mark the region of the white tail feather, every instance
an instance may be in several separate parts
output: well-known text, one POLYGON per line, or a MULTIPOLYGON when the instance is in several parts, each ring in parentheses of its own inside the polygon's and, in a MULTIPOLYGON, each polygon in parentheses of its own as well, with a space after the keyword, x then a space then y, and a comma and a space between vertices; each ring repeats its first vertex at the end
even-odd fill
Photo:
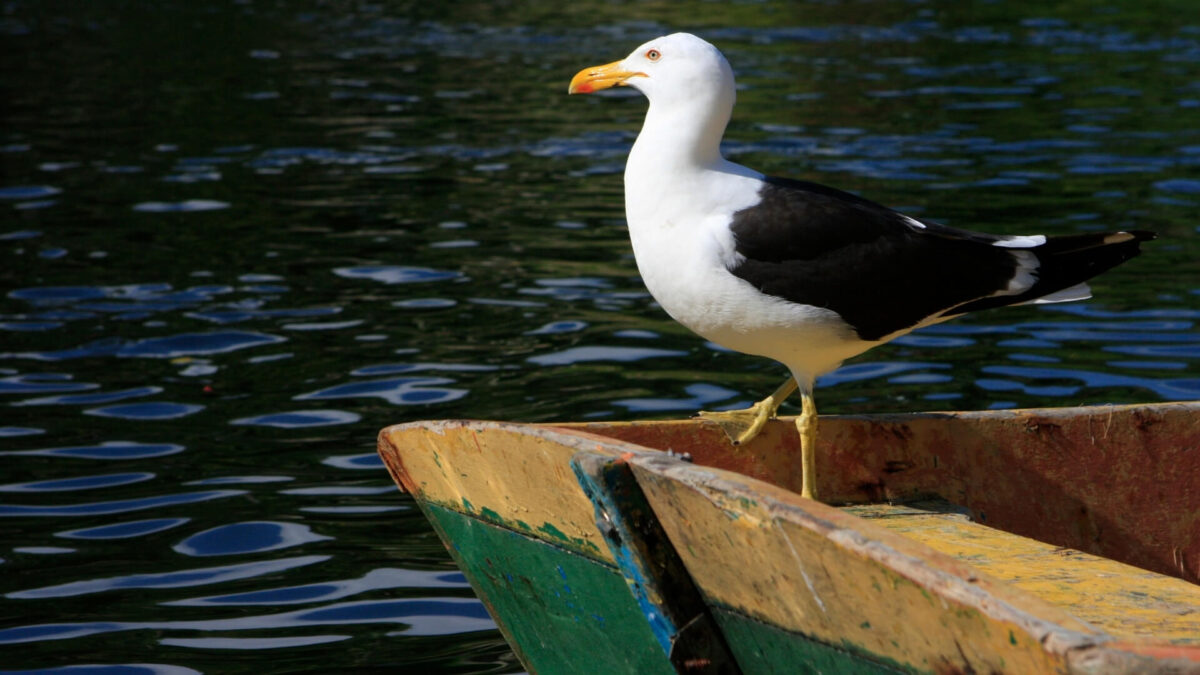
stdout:
POLYGON ((1085 283, 1081 283, 1035 299, 1023 304, 1044 304, 1066 302, 1088 299, 1092 297, 1091 288, 1085 283))

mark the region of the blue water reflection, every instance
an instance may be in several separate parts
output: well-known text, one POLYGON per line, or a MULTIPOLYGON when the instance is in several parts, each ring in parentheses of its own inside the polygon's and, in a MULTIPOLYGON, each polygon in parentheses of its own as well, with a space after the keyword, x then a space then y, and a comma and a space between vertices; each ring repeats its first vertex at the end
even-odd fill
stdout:
POLYGON ((12 451, 0 451, 0 456, 34 456, 67 457, 86 459, 117 460, 130 460, 163 457, 185 451, 184 446, 169 443, 152 444, 124 441, 107 441, 98 445, 92 446, 62 447, 12 451))
POLYGON ((0 427, 0 438, 5 438, 43 434, 46 430, 37 428, 28 427, 5 426, 7 427, 0 427))
POLYGON ((225 631, 260 630, 337 625, 388 623, 405 625, 404 635, 443 635, 494 629, 495 625, 482 604, 476 599, 442 598, 432 599, 415 598, 399 600, 363 601, 333 604, 318 608, 273 614, 212 620, 137 622, 99 622, 33 625, 0 630, 0 645, 37 641, 65 639, 132 630, 182 631, 225 631))
POLYGON ((167 202, 155 201, 138 203, 132 207, 134 211, 153 213, 199 212, 225 209, 230 207, 229 203, 216 200, 196 199, 191 199, 178 202, 167 202))
POLYGON ((361 416, 355 413, 337 410, 303 410, 297 411, 272 413, 231 420, 229 424, 243 426, 264 426, 288 429, 337 425, 352 424, 360 420, 361 416))
POLYGON ((282 571, 326 561, 330 556, 302 556, 296 557, 176 571, 165 573, 138 574, 80 581, 45 587, 7 593, 5 597, 16 599, 35 599, 56 598, 104 592, 120 589, 177 588, 219 583, 278 573, 282 571))
POLYGON ((0 187, 0 199, 11 200, 27 200, 56 195, 62 193, 61 189, 52 186, 42 185, 30 185, 28 186, 16 186, 0 187))
POLYGON ((1078 384, 1066 386, 1037 386, 1024 384, 1015 380, 980 380, 976 382, 986 382, 992 387, 1007 390, 1020 390, 1042 396, 1064 396, 1076 393, 1084 386, 1098 388, 1129 387, 1147 390, 1167 400, 1191 400, 1200 399, 1200 378, 1152 378, 1081 370, 1002 366, 990 366, 982 369, 986 373, 1035 380, 1076 380, 1078 384))
POLYGON ((739 406, 745 407, 746 403, 740 400, 717 406, 710 405, 739 395, 737 391, 711 384, 700 383, 686 386, 683 391, 689 396, 677 398, 635 398, 614 400, 614 404, 635 412, 676 411, 691 413, 698 410, 712 407, 716 409, 735 408, 739 406))
POLYGON ((133 420, 148 420, 173 419, 187 416, 199 412, 206 407, 202 405, 161 402, 153 402, 108 406, 99 408, 84 410, 82 414, 104 417, 112 417, 133 420))
POLYGON ((221 354, 242 349, 283 342, 287 339, 279 336, 241 331, 224 331, 218 332, 175 335, 163 338, 150 338, 132 341, 102 339, 71 349, 40 352, 26 352, 15 354, 16 357, 49 361, 58 361, 81 358, 107 356, 154 358, 168 359, 189 356, 221 354))
POLYGON ((394 405, 407 405, 441 403, 457 400, 468 394, 468 390, 439 386, 455 382, 447 378, 418 378, 398 378, 355 382, 336 386, 296 396, 295 400, 316 400, 365 397, 380 398, 394 405))
POLYGON ((0 379, 0 394, 24 394, 83 391, 95 389, 100 386, 92 383, 81 383, 71 382, 71 375, 51 373, 32 373, 21 375, 10 375, 0 379))
POLYGON ((190 481, 183 483, 183 485, 191 486, 198 485, 220 485, 243 484, 257 484, 289 482, 295 479, 290 476, 266 475, 247 475, 243 476, 221 476, 190 481))
POLYGON ((13 403, 12 405, 90 405, 107 403, 161 393, 163 388, 155 386, 128 389, 119 391, 101 392, 90 394, 52 396, 27 399, 13 403))
POLYGON ((36 670, 10 670, 0 671, 8 675, 40 675, 61 673, 67 675, 201 675, 201 671, 186 667, 166 664, 132 663, 128 664, 101 664, 75 665, 47 668, 40 668, 36 670))
POLYGON ((606 361, 619 362, 632 362, 641 360, 684 356, 687 352, 646 347, 610 346, 600 346, 576 347, 557 352, 528 357, 527 361, 542 366, 562 366, 588 362, 606 361))
POLYGON ((305 524, 259 521, 224 525, 194 534, 175 545, 173 550, 188 556, 209 556, 257 553, 291 547, 313 542, 331 539, 331 537, 316 534, 305 524))
POLYGON ((322 464, 342 469, 349 469, 353 470, 364 469, 372 470, 384 468, 384 464, 378 454, 374 452, 360 454, 328 457, 322 460, 322 464))
POLYGON ((59 505, 36 506, 19 504, 0 504, 0 517, 33 516, 57 517, 66 516, 96 516, 130 512, 148 509, 202 502, 242 495, 247 493, 237 490, 219 490, 161 495, 152 497, 59 505))
POLYGON ((112 474, 48 480, 0 485, 0 492, 52 492, 85 490, 133 484, 153 479, 155 474, 147 472, 112 474))
POLYGON ((339 276, 350 279, 366 279, 389 284, 405 284, 409 283, 441 281, 455 279, 462 276, 457 272, 418 267, 396 266, 361 266, 359 267, 337 268, 332 271, 339 276))
POLYGON ((122 539, 138 537, 163 531, 185 524, 192 519, 186 517, 161 518, 126 522, 108 525, 71 530, 55 533, 59 537, 78 539, 122 539))
POLYGON ((325 602, 374 591, 398 588, 468 588, 469 584, 461 573, 385 568, 373 569, 361 578, 326 582, 301 586, 283 587, 229 595, 201 597, 163 603, 170 606, 223 606, 300 604, 314 602, 325 602))
POLYGON ((164 638, 158 641, 160 645, 175 646, 196 649, 233 650, 266 650, 313 646, 351 639, 352 635, 308 635, 293 637, 271 637, 248 638, 218 637, 192 638, 164 638))

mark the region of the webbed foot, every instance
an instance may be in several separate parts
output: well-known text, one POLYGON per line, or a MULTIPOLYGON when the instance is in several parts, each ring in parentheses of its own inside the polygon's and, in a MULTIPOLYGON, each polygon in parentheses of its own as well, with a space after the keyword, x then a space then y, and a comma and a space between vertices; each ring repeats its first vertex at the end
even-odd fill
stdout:
POLYGON ((783 400, 797 388, 796 381, 790 376, 787 381, 768 397, 746 409, 723 411, 701 411, 697 413, 700 418, 714 422, 719 425, 729 438, 733 445, 738 446, 750 441, 758 435, 769 420, 773 418, 783 400))

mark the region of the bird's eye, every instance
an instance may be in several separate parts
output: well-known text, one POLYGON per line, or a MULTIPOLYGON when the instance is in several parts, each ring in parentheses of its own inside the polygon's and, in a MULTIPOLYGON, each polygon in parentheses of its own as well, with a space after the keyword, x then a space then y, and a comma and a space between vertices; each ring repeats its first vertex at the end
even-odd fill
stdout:
POLYGON ((645 55, 647 59, 653 62, 660 60, 661 54, 658 50, 654 49, 649 49, 645 55))

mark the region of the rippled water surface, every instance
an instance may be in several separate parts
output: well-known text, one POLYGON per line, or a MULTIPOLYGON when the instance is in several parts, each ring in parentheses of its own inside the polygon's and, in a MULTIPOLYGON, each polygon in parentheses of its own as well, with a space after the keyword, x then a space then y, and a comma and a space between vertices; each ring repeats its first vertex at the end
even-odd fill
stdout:
POLYGON ((1016 3, 909 2, 579 3, 238 2, 62 3, 13 0, 0 8, 0 260, 0 668, 98 673, 327 672, 351 668, 456 673, 522 670, 411 500, 397 493, 373 451, 375 431, 388 424, 419 419, 465 417, 533 421, 686 416, 696 409, 741 406, 769 392, 785 374, 779 365, 719 350, 674 325, 649 298, 637 276, 624 230, 620 173, 645 105, 628 90, 568 99, 565 85, 577 68, 617 59, 648 37, 685 28, 720 45, 740 76, 739 105, 725 145, 729 156, 760 169, 834 184, 941 222, 1002 233, 1060 233, 1139 226, 1160 232, 1142 257, 1101 278, 1089 303, 990 312, 918 332, 859 358, 819 381, 822 413, 887 412, 1200 399, 1200 290, 1196 243, 1200 197, 1200 21, 1189 3, 1061 3, 1043 13, 1016 3))

